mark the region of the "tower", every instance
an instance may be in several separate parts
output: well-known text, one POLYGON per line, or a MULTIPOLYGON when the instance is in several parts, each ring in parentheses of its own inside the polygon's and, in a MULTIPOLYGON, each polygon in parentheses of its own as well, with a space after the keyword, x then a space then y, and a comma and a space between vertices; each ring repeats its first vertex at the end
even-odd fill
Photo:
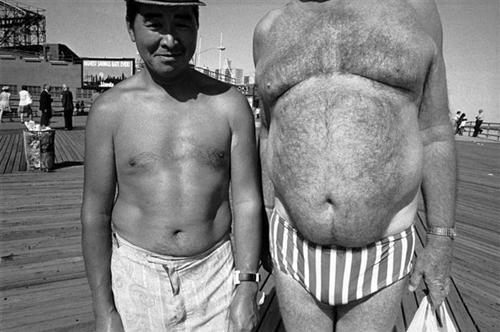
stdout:
POLYGON ((0 47, 16 47, 32 45, 41 45, 45 43, 46 39, 46 20, 43 14, 46 10, 38 8, 30 7, 11 1, 0 0, 0 47))

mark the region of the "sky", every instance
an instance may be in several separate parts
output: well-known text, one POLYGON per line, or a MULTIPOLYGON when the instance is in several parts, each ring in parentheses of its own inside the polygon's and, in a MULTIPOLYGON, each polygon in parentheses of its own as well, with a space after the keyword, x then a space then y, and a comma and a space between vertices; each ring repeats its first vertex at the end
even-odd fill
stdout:
MULTIPOLYGON (((472 120, 480 108, 484 110, 485 122, 500 122, 500 0, 436 0, 443 25, 444 57, 446 62, 450 108, 452 112, 460 110, 468 114, 468 119, 472 120)), ((47 43, 64 43, 81 57, 136 57, 135 45, 130 41, 125 24, 125 5, 123 0, 23 0, 19 3, 46 9, 47 43)), ((229 59, 233 68, 243 68, 245 75, 254 75, 254 69, 252 55, 252 37, 254 28, 260 19, 270 10, 283 6, 289 0, 203 0, 208 5, 200 8, 199 50, 201 54, 200 66, 207 66, 212 69, 218 68, 219 58, 218 47, 220 43, 221 33, 225 50, 222 55, 223 62, 229 59)))

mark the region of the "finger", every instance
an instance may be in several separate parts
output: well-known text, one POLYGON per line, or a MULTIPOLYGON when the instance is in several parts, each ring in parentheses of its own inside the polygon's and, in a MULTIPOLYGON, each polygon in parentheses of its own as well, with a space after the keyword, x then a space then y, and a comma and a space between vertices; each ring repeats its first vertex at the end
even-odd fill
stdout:
POLYGON ((418 287, 422 279, 422 272, 418 270, 415 270, 412 274, 410 278, 409 285, 409 291, 414 292, 418 287))
POLYGON ((449 293, 450 287, 450 281, 448 277, 444 282, 437 282, 429 284, 429 300, 431 304, 432 309, 435 310, 441 305, 446 297, 449 293))

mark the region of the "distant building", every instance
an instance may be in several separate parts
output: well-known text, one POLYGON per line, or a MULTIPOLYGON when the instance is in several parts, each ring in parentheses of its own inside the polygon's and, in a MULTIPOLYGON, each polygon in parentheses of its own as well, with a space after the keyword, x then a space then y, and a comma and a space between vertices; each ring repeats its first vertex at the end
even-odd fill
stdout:
POLYGON ((46 44, 42 45, 33 45, 17 47, 10 47, 0 48, 0 85, 8 85, 15 96, 20 89, 22 85, 26 85, 31 94, 35 97, 40 94, 43 84, 48 83, 53 87, 52 92, 56 94, 62 93, 62 84, 67 84, 68 87, 74 91, 81 88, 82 78, 82 63, 79 57, 66 46, 61 44, 46 44))
POLYGON ((26 85, 35 100, 35 107, 37 106, 38 98, 41 92, 43 84, 47 83, 51 85, 51 91, 54 101, 55 109, 57 112, 62 91, 62 84, 66 84, 73 92, 75 100, 83 100, 90 103, 93 94, 99 89, 104 89, 132 75, 135 70, 135 59, 131 58, 125 59, 117 59, 95 58, 91 59, 81 58, 64 44, 46 44, 42 45, 29 45, 14 47, 6 47, 0 48, 0 86, 9 85, 14 101, 22 85, 26 85), (89 65, 95 64, 95 68, 89 65), (92 63, 87 62, 89 59, 92 63))
POLYGON ((244 84, 243 77, 243 69, 236 68, 232 70, 233 74, 233 78, 234 78, 237 85, 241 85, 244 84))

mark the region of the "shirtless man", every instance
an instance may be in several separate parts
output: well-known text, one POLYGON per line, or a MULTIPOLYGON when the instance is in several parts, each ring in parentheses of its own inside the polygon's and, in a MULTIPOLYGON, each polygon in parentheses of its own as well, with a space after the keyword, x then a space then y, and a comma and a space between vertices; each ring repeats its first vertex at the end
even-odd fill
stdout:
POLYGON ((271 254, 274 262, 280 308, 287 331, 391 331, 394 324, 403 292, 410 279, 410 289, 414 290, 424 277, 428 285, 432 304, 437 307, 448 293, 451 256, 454 232, 455 178, 454 140, 448 116, 447 91, 443 58, 441 25, 435 4, 432 0, 342 0, 320 1, 294 0, 281 9, 270 12, 257 26, 254 37, 254 54, 259 91, 264 107, 260 147, 264 173, 264 197, 266 208, 273 209, 270 219, 271 254), (409 278, 416 234, 412 225, 416 214, 420 188, 424 197, 429 232, 425 249, 421 253, 409 278))
POLYGON ((93 105, 87 122, 85 163, 85 179, 82 212, 84 258, 92 292, 97 331, 250 331, 257 322, 256 300, 262 204, 252 111, 245 99, 236 89, 201 74, 188 66, 195 49, 198 24, 198 1, 166 0, 159 1, 137 0, 127 2, 127 20, 129 32, 146 66, 144 70, 101 95, 93 105), (229 235, 234 215, 234 260, 229 235), (230 182, 232 199, 230 209, 229 188, 230 182), (240 271, 239 277, 233 274, 235 269, 240 271))

